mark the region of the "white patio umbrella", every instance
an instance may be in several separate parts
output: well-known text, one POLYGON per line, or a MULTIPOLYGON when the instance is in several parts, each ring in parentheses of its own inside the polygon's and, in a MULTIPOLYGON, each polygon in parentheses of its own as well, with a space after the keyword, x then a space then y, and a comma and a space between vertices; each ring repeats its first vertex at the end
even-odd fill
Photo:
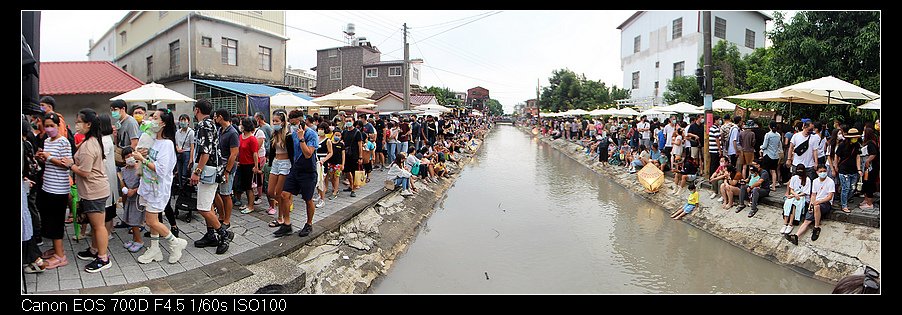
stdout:
POLYGON ((414 108, 416 109, 425 111, 444 112, 449 112, 452 110, 451 109, 440 105, 434 104, 423 104, 425 105, 420 105, 414 108))
POLYGON ((350 110, 365 109, 374 108, 378 106, 374 104, 366 104, 364 105, 347 105, 339 106, 338 105, 337 110, 350 110))
POLYGON ((606 114, 607 110, 605 109, 596 109, 589 112, 589 115, 594 116, 601 116, 606 114))
POLYGON ((293 107, 320 107, 321 105, 312 102, 299 97, 289 92, 280 92, 270 97, 270 106, 293 107))
POLYGON ((316 98, 310 101, 324 107, 334 107, 348 105, 363 105, 372 104, 376 102, 370 99, 351 94, 344 93, 340 92, 335 92, 316 98))
POLYGON ((585 115, 589 114, 589 112, 582 109, 572 109, 574 110, 569 110, 568 113, 572 115, 579 116, 585 115))
POLYGON ((612 115, 620 117, 640 116, 640 113, 631 108, 623 108, 612 113, 612 115))
POLYGON ((375 92, 376 91, 353 85, 351 85, 339 91, 340 92, 348 94, 356 95, 361 97, 368 98, 372 97, 375 92))
POLYGON ((660 107, 653 107, 649 109, 639 113, 639 116, 646 115, 646 116, 665 115, 674 114, 674 112, 670 112, 665 110, 661 110, 660 107))
POLYGON ((437 117, 441 116, 442 113, 441 112, 433 111, 423 111, 423 112, 416 115, 421 116, 430 116, 437 117))
POLYGON ((817 79, 803 82, 785 87, 786 90, 814 94, 828 97, 828 103, 832 103, 829 98, 844 99, 855 99, 874 100, 881 96, 858 86, 831 76, 827 76, 817 79))
POLYGON ((730 102, 723 99, 718 99, 712 103, 712 109, 715 111, 733 111, 735 110, 736 104, 730 102))
POLYGON ((658 108, 659 111, 666 111, 679 113, 690 114, 699 114, 704 113, 703 109, 688 103, 682 102, 658 108))
POLYGON ((881 108, 881 98, 880 100, 879 98, 864 104, 858 107, 860 109, 865 109, 880 110, 881 108))
POLYGON ((116 96, 110 99, 110 101, 118 99, 128 102, 148 102, 152 103, 157 101, 166 103, 173 102, 195 102, 195 100, 165 87, 164 85, 155 83, 149 83, 128 92, 116 96))

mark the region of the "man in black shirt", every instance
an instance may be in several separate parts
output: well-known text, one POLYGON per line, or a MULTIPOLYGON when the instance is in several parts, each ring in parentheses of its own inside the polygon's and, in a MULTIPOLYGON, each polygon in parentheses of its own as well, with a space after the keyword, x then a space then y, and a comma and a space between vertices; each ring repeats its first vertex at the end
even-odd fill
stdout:
POLYGON ((690 154, 693 159, 700 159, 700 154, 699 154, 704 138, 704 130, 703 126, 704 122, 704 116, 698 115, 691 119, 692 123, 687 130, 689 135, 691 148, 690 149, 690 154))
POLYGON ((437 129, 435 121, 432 116, 427 116, 426 121, 425 133, 427 142, 429 146, 433 146, 435 144, 437 135, 437 129))
POLYGON ((385 124, 380 115, 376 115, 375 118, 376 140, 376 153, 374 169, 380 169, 381 172, 385 167, 385 143, 384 134, 385 124))
POLYGON ((422 145, 422 137, 421 118, 417 118, 411 122, 411 129, 412 141, 414 148, 418 150, 422 145))
POLYGON ((357 124, 360 126, 356 127, 353 118, 347 117, 344 124, 345 130, 342 136, 343 141, 345 144, 345 154, 346 158, 344 167, 342 171, 345 173, 349 181, 349 187, 343 191, 349 191, 351 197, 356 197, 354 178, 354 172, 360 169, 362 162, 362 154, 364 138, 358 127, 362 127, 358 120, 357 124))

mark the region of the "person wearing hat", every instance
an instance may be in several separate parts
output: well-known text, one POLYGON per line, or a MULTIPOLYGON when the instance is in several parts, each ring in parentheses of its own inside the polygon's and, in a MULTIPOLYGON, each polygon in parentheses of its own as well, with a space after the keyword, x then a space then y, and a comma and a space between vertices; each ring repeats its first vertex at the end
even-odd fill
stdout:
POLYGON ((857 128, 852 128, 837 135, 839 141, 836 152, 836 158, 832 160, 834 164, 832 167, 835 176, 839 178, 841 188, 840 201, 840 205, 843 212, 850 213, 848 206, 848 201, 852 191, 852 184, 856 182, 862 174, 861 164, 860 145, 861 132, 857 128))
POLYGON ((753 120, 748 120, 739 134, 739 146, 737 162, 737 168, 741 170, 743 177, 747 178, 748 172, 747 167, 755 158, 755 152, 754 148, 755 142, 755 134, 753 130, 755 124, 753 120))

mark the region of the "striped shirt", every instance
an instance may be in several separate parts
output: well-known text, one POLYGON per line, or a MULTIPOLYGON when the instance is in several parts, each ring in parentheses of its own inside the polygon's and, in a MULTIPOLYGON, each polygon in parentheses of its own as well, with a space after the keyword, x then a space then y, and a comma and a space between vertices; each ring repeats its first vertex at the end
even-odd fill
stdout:
POLYGON ((715 154, 719 153, 719 143, 718 138, 721 134, 720 127, 716 125, 712 125, 709 129, 709 153, 715 154))
MULTIPOLYGON (((43 178, 43 184, 42 189, 46 192, 53 194, 68 194, 70 190, 69 169, 51 163, 48 158, 43 178)), ((50 158, 58 159, 65 158, 72 158, 71 146, 68 140, 64 137, 60 136, 56 141, 48 137, 44 142, 44 146, 43 150, 51 155, 50 158)))

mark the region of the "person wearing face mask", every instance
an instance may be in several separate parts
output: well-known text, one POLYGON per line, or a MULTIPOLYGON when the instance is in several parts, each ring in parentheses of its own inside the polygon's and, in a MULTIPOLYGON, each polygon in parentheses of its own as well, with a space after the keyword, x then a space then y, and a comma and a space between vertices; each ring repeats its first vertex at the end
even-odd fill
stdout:
MULTIPOLYGON (((721 122, 719 120, 714 122, 708 131, 709 137, 708 150, 708 158, 711 162, 709 166, 709 174, 713 175, 716 171, 716 170, 720 168, 718 163, 714 163, 714 161, 719 161, 721 156, 719 144, 721 143, 721 131, 720 126, 721 122)), ((718 187, 717 185, 712 187, 718 187)), ((716 195, 716 190, 714 194, 716 195)))
POLYGON ((71 159, 67 159, 66 163, 75 176, 75 181, 80 199, 80 211, 87 214, 93 233, 93 241, 90 248, 78 253, 78 259, 93 260, 85 268, 86 272, 95 273, 110 267, 110 262, 107 254, 108 232, 104 223, 105 219, 105 203, 110 194, 105 166, 103 165, 104 151, 101 139, 100 120, 95 111, 91 109, 83 109, 78 113, 76 123, 76 132, 85 135, 85 140, 71 159))
POLYGON ((53 248, 46 251, 42 254, 45 269, 52 269, 69 264, 64 251, 63 237, 65 232, 64 221, 66 217, 66 208, 70 191, 68 167, 65 161, 72 158, 71 146, 68 140, 60 134, 59 129, 61 118, 57 113, 48 113, 43 119, 44 132, 47 136, 43 143, 43 151, 38 152, 36 156, 45 162, 42 187, 38 191, 38 195, 36 199, 36 206, 39 211, 42 222, 40 235, 45 238, 51 239, 53 243, 53 248))
POLYGON ((877 190, 877 182, 879 178, 880 170, 880 154, 877 137, 874 129, 865 124, 863 136, 861 145, 862 149, 861 159, 862 159, 862 182, 861 190, 864 194, 864 199, 860 206, 862 210, 872 209, 874 206, 874 194, 877 190))
POLYGON ((133 253, 140 251, 144 246, 142 235, 139 230, 144 223, 144 217, 143 210, 138 203, 139 197, 137 193, 140 184, 141 166, 132 154, 133 150, 130 146, 122 149, 121 153, 126 165, 120 169, 119 176, 121 180, 122 188, 121 194, 124 198, 123 203, 123 215, 121 221, 132 230, 132 240, 123 245, 127 250, 133 253))
POLYGON ((269 225, 271 227, 281 227, 286 221, 290 223, 289 210, 290 205, 282 202, 281 198, 281 193, 284 186, 285 178, 289 173, 291 166, 291 162, 290 157, 293 156, 293 149, 291 135, 287 126, 285 112, 281 111, 273 112, 272 119, 273 136, 268 153, 268 161, 270 167, 269 184, 267 188, 267 193, 269 197, 269 206, 268 214, 272 215, 279 214, 269 225))
POLYGON ((818 135, 812 133, 815 126, 810 122, 805 123, 799 122, 796 129, 802 130, 798 133, 794 134, 790 142, 789 153, 791 157, 787 159, 787 165, 792 166, 802 164, 806 167, 806 171, 809 177, 813 179, 817 176, 815 173, 817 150, 818 143, 820 139, 818 135), (803 150, 795 150, 800 147, 805 150, 802 152, 795 152, 803 150))
POLYGON ((784 225, 781 229, 781 234, 790 234, 792 229, 793 212, 795 221, 801 221, 801 216, 810 197, 811 185, 812 181, 808 179, 803 166, 797 168, 796 174, 790 180, 783 198, 785 198, 783 208, 784 225))
POLYGON ((238 132, 231 122, 231 113, 226 109, 221 108, 215 111, 214 120, 219 126, 219 141, 218 150, 220 150, 220 164, 225 166, 224 170, 223 181, 219 186, 217 194, 214 201, 215 206, 219 211, 219 219, 226 230, 230 227, 230 219, 233 206, 232 197, 235 178, 238 168, 237 161, 240 145, 238 132))
POLYGON ((739 200, 739 206, 735 212, 737 213, 741 211, 745 208, 745 200, 749 199, 751 203, 751 209, 748 215, 749 218, 753 217, 756 213, 758 209, 758 203, 761 197, 767 197, 771 191, 770 187, 772 184, 771 178, 769 172, 761 169, 760 164, 760 160, 754 160, 749 164, 748 179, 747 183, 740 187, 739 200))
POLYGON ((239 191, 246 192, 247 198, 247 202, 238 208, 242 214, 248 214, 254 211, 254 192, 252 188, 253 180, 255 176, 259 171, 258 165, 259 157, 259 147, 263 144, 253 134, 255 129, 253 119, 246 117, 241 120, 241 134, 239 138, 238 171, 239 191))
MULTIPOLYGON (((283 202, 290 204, 295 195, 300 195, 305 204, 307 219, 305 225, 298 234, 301 237, 307 237, 312 231, 312 222, 316 209, 313 199, 316 187, 317 179, 316 161, 317 159, 315 152, 318 146, 318 137, 314 127, 315 119, 311 116, 307 116, 305 120, 304 129, 292 134, 292 143, 290 143, 294 148, 293 163, 289 175, 287 176, 282 194, 283 202)), ((290 232, 290 225, 288 229, 290 232)))
POLYGON ((132 115, 138 124, 141 125, 143 122, 145 117, 144 117, 146 113, 146 109, 145 107, 140 105, 137 105, 132 108, 132 115))
POLYGON ((151 246, 136 260, 140 263, 145 264, 155 261, 162 261, 163 254, 159 245, 159 239, 162 238, 168 242, 170 255, 168 262, 172 264, 177 263, 188 243, 186 239, 178 238, 159 220, 160 215, 170 202, 171 188, 176 161, 176 154, 174 141, 176 128, 174 119, 171 110, 163 108, 154 112, 148 119, 150 125, 149 129, 155 136, 154 144, 147 150, 139 149, 131 153, 137 163, 142 164, 142 179, 138 187, 139 203, 145 207, 145 221, 151 232, 151 246))
POLYGON ((853 185, 859 178, 863 171, 860 169, 861 161, 860 150, 861 152, 860 143, 861 133, 855 128, 851 128, 847 132, 838 134, 838 142, 832 168, 834 177, 838 177, 841 186, 840 205, 843 212, 849 213, 851 212, 848 206, 848 202, 852 192, 853 185))
POLYGON ((190 176, 190 164, 194 157, 195 132, 190 126, 190 117, 186 114, 179 115, 178 128, 175 138, 177 157, 177 172, 179 176, 179 180, 175 183, 181 183, 182 181, 190 176))
POLYGON ((328 123, 322 122, 316 125, 317 133, 318 149, 316 150, 317 160, 317 182, 316 187, 320 198, 315 205, 316 209, 322 207, 325 203, 326 179, 324 175, 325 173, 325 161, 331 158, 332 153, 331 140, 326 131, 330 127, 328 123))
MULTIPOLYGON (((711 183, 712 187, 720 187, 722 181, 730 179, 730 175, 727 171, 727 167, 729 164, 729 158, 724 156, 719 158, 719 164, 716 164, 717 168, 712 172, 708 182, 711 183)), ((710 197, 712 200, 718 196, 718 191, 714 191, 710 197)), ((720 201, 722 202, 723 197, 720 197, 720 201)))
POLYGON ((345 156, 346 154, 345 164, 342 171, 346 176, 349 182, 349 187, 343 191, 350 191, 350 197, 356 197, 356 190, 357 188, 354 181, 354 172, 361 169, 363 161, 362 159, 363 143, 364 138, 361 132, 354 126, 354 122, 351 118, 347 118, 344 125, 345 131, 343 134, 343 141, 345 145, 345 156))
POLYGON ((835 183, 827 175, 826 166, 820 164, 817 168, 817 179, 813 180, 812 184, 811 201, 810 209, 806 215, 805 221, 801 225, 795 234, 786 234, 785 238, 795 245, 798 245, 798 237, 805 233, 808 227, 813 222, 814 226, 811 238, 812 241, 816 241, 819 237, 821 230, 821 221, 822 217, 829 214, 832 209, 832 201, 835 190, 835 183))

